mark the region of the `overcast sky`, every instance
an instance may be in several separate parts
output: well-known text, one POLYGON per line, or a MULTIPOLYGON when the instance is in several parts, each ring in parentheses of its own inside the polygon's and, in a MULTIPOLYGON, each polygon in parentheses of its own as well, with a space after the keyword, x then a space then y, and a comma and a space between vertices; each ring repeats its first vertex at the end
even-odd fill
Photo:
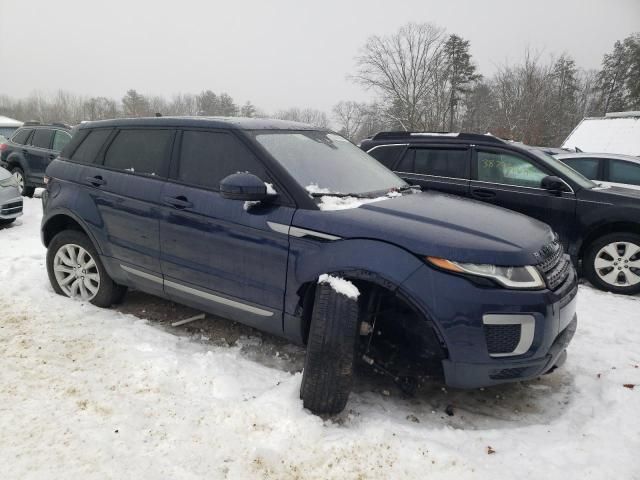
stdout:
POLYGON ((229 93, 239 104, 249 100, 266 112, 296 106, 329 110, 338 100, 368 100, 373 96, 347 78, 355 68, 354 58, 369 35, 394 33, 404 22, 432 22, 471 41, 472 54, 481 74, 491 74, 499 64, 518 60, 527 46, 543 55, 570 53, 581 67, 598 68, 603 54, 611 50, 614 42, 640 30, 640 0, 391 0, 341 1, 327 0, 243 0, 207 1, 185 0, 164 1, 132 0, 0 0, 0 94, 23 97, 35 90, 47 92, 63 89, 86 95, 105 95, 120 99, 129 87, 144 93, 170 95, 179 92, 196 93, 204 89, 229 93))

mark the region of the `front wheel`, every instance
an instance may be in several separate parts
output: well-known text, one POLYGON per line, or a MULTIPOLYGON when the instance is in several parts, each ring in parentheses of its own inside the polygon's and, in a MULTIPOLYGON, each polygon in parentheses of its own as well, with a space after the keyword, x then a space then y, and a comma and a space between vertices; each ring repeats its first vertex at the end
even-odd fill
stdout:
POLYGON ((92 243, 84 233, 74 230, 67 230, 59 233, 54 237, 49 245, 47 253, 47 269, 50 282, 56 293, 69 297, 75 297, 101 307, 109 307, 122 299, 126 291, 126 287, 116 284, 108 275, 92 243))
POLYGON ((321 283, 316 286, 315 296, 300 394, 304 407, 316 414, 337 414, 345 408, 352 385, 359 312, 357 301, 333 290, 329 284, 321 283))
POLYGON ((640 235, 628 233, 612 233, 599 238, 588 247, 583 263, 585 275, 590 282, 600 289, 617 293, 630 295, 640 292, 640 235))

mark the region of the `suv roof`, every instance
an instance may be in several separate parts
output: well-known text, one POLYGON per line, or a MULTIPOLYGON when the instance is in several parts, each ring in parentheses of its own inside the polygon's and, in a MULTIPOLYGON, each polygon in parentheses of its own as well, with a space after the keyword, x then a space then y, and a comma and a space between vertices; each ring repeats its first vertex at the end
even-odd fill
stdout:
POLYGON ((250 130, 318 130, 326 131, 326 129, 314 127, 304 123, 282 120, 235 117, 190 117, 186 116, 174 117, 169 116, 167 117, 153 117, 116 119, 86 122, 80 125, 79 129, 105 127, 138 126, 183 126, 223 128, 227 129, 250 130))
POLYGON ((374 146, 392 143, 432 143, 436 142, 457 143, 462 143, 466 144, 471 143, 508 145, 512 143, 488 134, 461 133, 439 132, 420 132, 398 131, 384 131, 376 134, 372 137, 361 142, 361 148, 368 150, 374 146))
POLYGON ((46 124, 35 121, 26 121, 21 128, 50 128, 54 127, 63 129, 71 131, 72 127, 68 125, 61 122, 55 122, 46 124))

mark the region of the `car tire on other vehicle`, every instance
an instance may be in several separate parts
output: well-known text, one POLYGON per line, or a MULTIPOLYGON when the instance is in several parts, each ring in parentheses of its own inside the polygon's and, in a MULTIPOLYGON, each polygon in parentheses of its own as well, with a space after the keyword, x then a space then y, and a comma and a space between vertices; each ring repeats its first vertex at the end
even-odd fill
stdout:
POLYGON ((12 223, 17 219, 13 218, 11 219, 0 219, 0 226, 6 226, 12 223))
POLYGON ((17 166, 13 166, 10 171, 13 175, 18 183, 18 189, 21 195, 29 198, 33 197, 35 191, 35 187, 29 186, 26 185, 26 178, 24 172, 21 167, 17 166))
POLYGON ((318 284, 316 289, 300 394, 304 407, 316 414, 337 414, 345 408, 352 385, 359 314, 358 301, 335 291, 327 284, 318 284))
POLYGON ((64 230, 56 235, 51 241, 48 247, 46 261, 49 280, 56 293, 69 297, 78 297, 99 307, 106 308, 121 301, 126 293, 126 287, 116 283, 110 278, 103 265, 95 248, 86 234, 76 230, 64 230))
POLYGON ((640 235, 629 233, 613 233, 602 236, 589 245, 583 260, 584 274, 591 283, 601 289, 615 293, 630 295, 640 293, 640 235))

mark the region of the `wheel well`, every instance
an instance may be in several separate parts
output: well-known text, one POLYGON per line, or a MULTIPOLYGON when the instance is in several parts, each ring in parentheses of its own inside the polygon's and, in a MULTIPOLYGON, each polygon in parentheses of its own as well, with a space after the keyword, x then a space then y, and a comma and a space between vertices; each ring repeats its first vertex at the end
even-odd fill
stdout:
MULTIPOLYGON (((347 273, 339 275, 355 284, 360 292, 359 301, 361 314, 360 323, 367 322, 372 329, 371 334, 373 342, 369 341, 367 337, 360 336, 367 347, 375 347, 366 355, 370 355, 380 364, 391 362, 398 366, 404 363, 395 357, 399 356, 404 357, 405 370, 413 368, 423 374, 426 369, 441 369, 441 360, 449 356, 444 341, 435 328, 432 321, 423 314, 396 288, 386 281, 371 274, 364 274, 369 279, 363 279, 362 272, 357 272, 354 279, 347 273)), ((299 290, 302 337, 306 345, 309 332, 317 281, 305 283, 299 290)))
POLYGON ((67 215, 61 214, 50 218, 43 228, 43 237, 44 245, 47 247, 55 235, 64 230, 75 230, 86 233, 79 223, 67 215))
POLYGON ((593 230, 586 236, 581 245, 579 254, 579 258, 583 258, 584 255, 590 244, 597 239, 605 235, 612 233, 631 233, 640 234, 640 224, 629 222, 616 222, 599 226, 593 230))

